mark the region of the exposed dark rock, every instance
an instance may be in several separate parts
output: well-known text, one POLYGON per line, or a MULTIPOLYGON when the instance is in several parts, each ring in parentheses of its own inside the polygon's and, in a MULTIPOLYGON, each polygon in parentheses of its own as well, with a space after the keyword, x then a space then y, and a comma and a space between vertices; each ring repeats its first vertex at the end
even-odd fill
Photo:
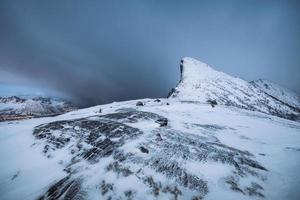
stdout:
MULTIPOLYGON (((153 198, 160 198, 162 193, 168 193, 174 199, 179 199, 183 195, 183 191, 189 190, 195 193, 195 199, 202 199, 208 193, 209 189, 207 182, 201 175, 191 173, 187 169, 184 161, 195 162, 216 162, 226 164, 232 167, 232 177, 238 177, 225 180, 232 190, 240 192, 245 195, 262 197, 264 195, 262 189, 254 183, 243 188, 239 184, 240 179, 251 176, 255 179, 263 180, 262 172, 268 170, 253 159, 254 156, 249 152, 239 150, 235 148, 224 145, 217 140, 210 140, 211 136, 204 137, 183 132, 169 128, 165 122, 166 118, 153 113, 133 110, 124 111, 95 117, 53 122, 36 127, 33 134, 37 138, 36 145, 42 144, 44 152, 47 156, 51 155, 53 151, 58 151, 62 149, 69 152, 64 161, 65 165, 64 171, 69 175, 53 184, 40 199, 56 199, 64 197, 68 197, 68 199, 85 199, 86 188, 82 184, 85 180, 84 174, 95 173, 89 171, 88 167, 83 169, 80 168, 80 163, 85 162, 92 166, 103 163, 100 160, 108 158, 113 160, 105 166, 106 172, 114 173, 119 177, 133 177, 150 188, 153 198), (142 156, 133 152, 124 153, 123 145, 138 138, 143 134, 143 132, 124 123, 138 123, 143 120, 147 120, 152 122, 159 121, 166 128, 156 128, 151 131, 151 134, 146 134, 138 147, 142 152, 147 154, 147 156, 142 156), (169 183, 163 182, 145 173, 148 168, 152 168, 155 172, 173 181, 169 183)), ((114 197, 118 191, 114 187, 108 180, 103 179, 98 181, 101 194, 106 199, 121 199, 125 197, 128 199, 135 199, 135 191, 131 190, 126 190, 114 197)), ((216 131, 223 128, 217 127, 213 125, 205 125, 201 128, 211 131, 216 131)))
POLYGON ((263 188, 259 184, 255 183, 252 182, 250 187, 247 187, 245 190, 246 193, 250 196, 254 196, 261 197, 261 198, 265 197, 262 193, 263 188))
POLYGON ((149 151, 149 150, 142 146, 140 147, 139 148, 142 153, 147 153, 148 155, 149 151))
POLYGON ((149 120, 153 120, 154 121, 163 118, 163 117, 157 114, 153 113, 140 111, 134 110, 125 111, 121 110, 120 112, 112 113, 100 116, 103 118, 105 118, 113 120, 118 120, 119 122, 126 123, 135 123, 139 121, 149 120))
POLYGON ((176 91, 175 87, 174 89, 173 87, 169 93, 168 92, 167 98, 172 97, 170 96, 175 95, 176 91))
POLYGON ((157 138, 156 138, 158 141, 162 141, 163 140, 160 134, 158 133, 156 134, 157 138))
POLYGON ((42 196, 37 199, 42 200, 53 200, 57 199, 72 200, 74 199, 79 200, 84 200, 86 195, 86 194, 82 189, 81 184, 81 180, 79 179, 71 180, 69 175, 56 183, 50 187, 46 193, 42 196))
POLYGON ((113 171, 120 175, 124 176, 125 177, 126 177, 133 174, 133 172, 128 168, 123 166, 118 162, 116 161, 112 163, 107 166, 107 170, 109 171, 113 171))
POLYGON ((136 106, 144 106, 144 103, 142 101, 138 101, 136 104, 136 106))
POLYGON ((169 125, 168 124, 168 119, 166 118, 162 118, 155 121, 155 122, 161 125, 159 126, 162 127, 169 125))
POLYGON ((11 180, 15 180, 19 175, 21 171, 18 171, 17 173, 12 176, 11 180))
POLYGON ((103 180, 102 179, 101 186, 100 187, 102 196, 106 194, 107 192, 112 191, 113 191, 113 184, 107 183, 103 180))
POLYGON ((208 103, 213 107, 215 107, 217 105, 217 101, 215 100, 209 100, 211 99, 207 100, 207 104, 208 103))
POLYGON ((300 151, 300 148, 292 147, 286 147, 285 149, 297 151, 300 151))

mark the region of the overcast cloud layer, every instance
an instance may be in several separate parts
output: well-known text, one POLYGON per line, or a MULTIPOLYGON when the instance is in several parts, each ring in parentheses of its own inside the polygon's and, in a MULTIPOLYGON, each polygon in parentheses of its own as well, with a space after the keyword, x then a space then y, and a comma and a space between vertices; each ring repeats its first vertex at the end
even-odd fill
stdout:
POLYGON ((86 1, 64 0, 34 1, 30 0, 22 1, 0 0, 0 82, 30 85, 56 90, 72 97, 83 106, 98 104, 107 102, 146 97, 165 97, 171 88, 175 86, 179 78, 179 60, 185 56, 195 57, 224 72, 250 80, 261 78, 265 78, 300 92, 300 55, 300 22, 299 3, 295 1, 153 1, 86 1))

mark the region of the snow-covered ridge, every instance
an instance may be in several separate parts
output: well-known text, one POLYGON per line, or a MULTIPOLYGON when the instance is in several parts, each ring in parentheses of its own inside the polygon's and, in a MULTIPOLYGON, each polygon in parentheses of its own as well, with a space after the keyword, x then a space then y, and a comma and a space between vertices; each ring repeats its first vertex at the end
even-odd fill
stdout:
POLYGON ((52 98, 41 97, 23 98, 15 96, 9 97, 0 97, 0 121, 12 120, 19 119, 38 117, 51 116, 61 114, 75 109, 75 107, 69 102, 63 100, 52 98))
POLYGON ((181 80, 175 89, 173 89, 169 97, 178 99, 182 101, 196 101, 205 103, 209 100, 216 100, 218 104, 233 106, 250 110, 253 110, 293 120, 300 120, 299 96, 286 90, 273 83, 268 89, 264 88, 259 84, 254 82, 250 83, 242 79, 231 76, 222 72, 217 71, 208 65, 202 62, 192 58, 186 57, 181 60, 180 68, 181 72, 181 80))
POLYGON ((295 92, 285 88, 277 84, 267 80, 262 79, 258 79, 258 80, 249 82, 253 85, 260 88, 262 90, 268 94, 284 102, 289 102, 287 103, 295 107, 300 108, 300 95, 295 92))

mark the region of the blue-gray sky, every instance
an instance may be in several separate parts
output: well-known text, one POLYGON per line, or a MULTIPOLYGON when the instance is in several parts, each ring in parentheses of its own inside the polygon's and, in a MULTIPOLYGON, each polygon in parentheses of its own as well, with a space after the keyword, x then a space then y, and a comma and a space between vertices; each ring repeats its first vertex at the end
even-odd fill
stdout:
POLYGON ((148 97, 165 97, 171 88, 175 86, 179 78, 179 60, 185 56, 197 58, 226 73, 249 80, 264 78, 278 83, 299 92, 300 88, 300 55, 300 5, 297 1, 253 0, 237 1, 225 0, 194 1, 186 0, 179 1, 131 0, 126 1, 74 0, 25 0, 0 0, 0 83, 9 83, 39 87, 64 93, 85 106, 120 100, 148 97))

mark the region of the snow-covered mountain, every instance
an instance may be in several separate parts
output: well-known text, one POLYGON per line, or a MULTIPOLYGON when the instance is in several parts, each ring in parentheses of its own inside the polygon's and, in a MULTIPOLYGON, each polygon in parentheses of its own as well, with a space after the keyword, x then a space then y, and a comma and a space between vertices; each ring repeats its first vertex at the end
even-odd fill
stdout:
POLYGON ((293 120, 300 121, 300 106, 299 95, 272 83, 260 80, 250 83, 246 81, 215 70, 207 64, 192 58, 187 58, 181 59, 181 79, 176 88, 172 90, 169 98, 176 98, 182 101, 189 101, 206 102, 209 100, 215 100, 219 104, 230 106, 233 106, 246 109, 266 113, 293 120))
POLYGON ((54 98, 38 97, 25 98, 14 96, 9 97, 0 97, 0 121, 1 121, 30 118, 35 117, 41 117, 57 115, 74 110, 76 108, 71 103, 66 101, 54 98))
POLYGON ((288 89, 284 88, 277 84, 267 80, 260 79, 258 80, 249 82, 254 86, 259 88, 267 94, 277 99, 290 105, 299 109, 300 107, 300 95, 288 89))
MULTIPOLYGON (((190 58, 185 58, 181 66, 182 76, 180 82, 168 99, 145 99, 113 103, 69 112, 59 116, 0 123, 0 159, 1 163, 0 168, 0 200, 32 199, 91 200, 97 199, 114 200, 120 199, 149 200, 163 199, 186 200, 214 199, 233 200, 250 200, 261 199, 280 200, 284 199, 299 200, 300 174, 298 173, 300 160, 300 123, 275 116, 269 111, 274 108, 267 102, 279 98, 255 85, 214 70, 206 65, 190 58), (207 104, 207 100, 216 100, 219 105, 213 106, 207 104), (245 95, 251 100, 246 101, 245 95), (224 92, 219 88, 223 87, 224 92)), ((287 105, 282 111, 292 112, 287 105)), ((278 102, 288 103, 281 98, 278 102)))

